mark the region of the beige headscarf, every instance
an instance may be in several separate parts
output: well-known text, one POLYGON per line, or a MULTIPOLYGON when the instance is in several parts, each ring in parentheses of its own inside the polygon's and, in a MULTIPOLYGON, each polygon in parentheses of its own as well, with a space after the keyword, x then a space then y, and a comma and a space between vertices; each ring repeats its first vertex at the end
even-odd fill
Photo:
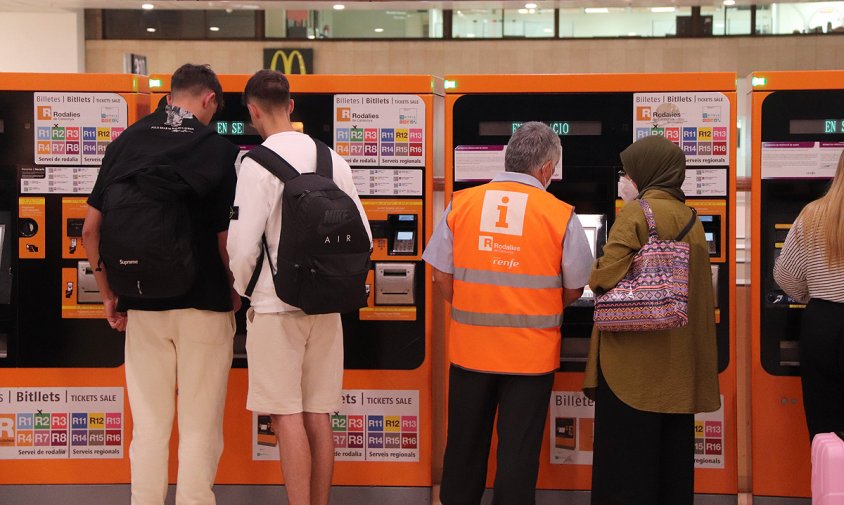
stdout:
POLYGON ((620 156, 625 173, 636 183, 640 198, 648 189, 659 189, 676 197, 681 201, 685 201, 685 195, 681 188, 685 178, 686 165, 685 156, 682 150, 676 145, 662 136, 648 136, 637 141, 621 152, 620 156))

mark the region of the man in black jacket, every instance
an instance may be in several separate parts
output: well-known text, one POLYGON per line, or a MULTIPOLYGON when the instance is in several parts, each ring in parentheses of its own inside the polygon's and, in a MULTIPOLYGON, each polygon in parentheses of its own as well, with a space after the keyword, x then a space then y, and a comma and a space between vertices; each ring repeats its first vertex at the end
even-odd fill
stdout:
MULTIPOLYGON (((214 505, 212 487, 223 446, 222 421, 235 327, 233 311, 239 310, 240 298, 233 290, 226 249, 227 230, 236 184, 234 164, 238 149, 207 126, 224 101, 221 86, 214 72, 207 66, 185 64, 173 74, 168 103, 128 128, 108 147, 92 194, 82 235, 105 306, 106 318, 113 329, 126 332, 125 361, 127 388, 134 424, 130 455, 133 505, 163 505, 167 490, 169 442, 176 403, 179 411, 179 464, 176 503, 180 505, 214 505), (106 245, 117 238, 129 244, 140 231, 132 229, 131 222, 117 231, 102 225, 110 210, 134 183, 140 193, 148 192, 150 181, 158 181, 162 165, 168 167, 177 179, 172 185, 185 189, 189 196, 183 196, 190 230, 191 267, 197 273, 181 295, 164 298, 149 297, 141 292, 119 296, 100 255, 106 245), (139 178, 132 175, 145 167, 152 167, 139 178), (113 189, 122 181, 121 193, 113 189)), ((172 187, 153 187, 154 191, 170 191, 172 187)), ((118 271, 112 268, 112 280, 118 271)))

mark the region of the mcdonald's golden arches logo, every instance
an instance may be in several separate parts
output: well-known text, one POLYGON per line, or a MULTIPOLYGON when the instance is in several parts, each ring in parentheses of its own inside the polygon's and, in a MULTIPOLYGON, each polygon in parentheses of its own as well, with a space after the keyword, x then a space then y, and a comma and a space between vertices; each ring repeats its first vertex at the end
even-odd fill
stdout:
POLYGON ((273 70, 277 70, 287 74, 308 74, 312 73, 313 61, 313 49, 309 48, 264 48, 264 68, 273 70))

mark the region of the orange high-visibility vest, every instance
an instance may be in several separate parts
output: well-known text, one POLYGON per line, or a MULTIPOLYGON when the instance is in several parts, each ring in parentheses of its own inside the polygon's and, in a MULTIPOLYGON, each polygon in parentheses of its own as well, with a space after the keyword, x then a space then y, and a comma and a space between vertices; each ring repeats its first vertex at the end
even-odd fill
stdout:
POLYGON ((453 364, 475 371, 521 374, 540 374, 555 371, 559 366, 563 305, 562 260, 564 236, 573 208, 542 189, 516 182, 494 182, 455 193, 447 222, 453 233, 454 287, 449 339, 449 356, 453 364))

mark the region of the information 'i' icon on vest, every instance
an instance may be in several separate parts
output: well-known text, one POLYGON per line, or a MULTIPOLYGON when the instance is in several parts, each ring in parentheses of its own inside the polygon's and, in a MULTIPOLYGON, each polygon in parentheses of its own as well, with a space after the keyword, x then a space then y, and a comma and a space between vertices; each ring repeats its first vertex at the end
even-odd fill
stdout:
POLYGON ((502 205, 497 205, 498 213, 498 220, 496 223, 496 227, 503 228, 508 228, 507 218, 507 214, 509 199, 507 196, 502 196, 501 201, 502 205))

